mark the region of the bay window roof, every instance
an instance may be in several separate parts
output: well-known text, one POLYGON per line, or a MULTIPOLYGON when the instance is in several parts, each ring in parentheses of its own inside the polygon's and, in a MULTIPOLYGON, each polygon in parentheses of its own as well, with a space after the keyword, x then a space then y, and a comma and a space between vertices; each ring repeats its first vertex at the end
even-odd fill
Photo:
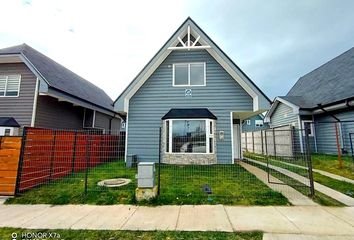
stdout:
POLYGON ((172 108, 174 109, 170 109, 168 113, 164 115, 161 119, 163 120, 168 119, 212 119, 216 120, 218 118, 206 108, 186 108, 188 109, 172 108))

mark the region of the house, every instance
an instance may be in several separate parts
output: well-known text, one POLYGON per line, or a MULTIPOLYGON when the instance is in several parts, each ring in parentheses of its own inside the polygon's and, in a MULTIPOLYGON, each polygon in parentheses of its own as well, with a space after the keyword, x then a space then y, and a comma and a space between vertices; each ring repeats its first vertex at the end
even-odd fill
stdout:
POLYGON ((250 132, 254 131, 263 130, 269 128, 269 127, 268 123, 264 122, 264 116, 263 114, 259 114, 247 119, 243 120, 242 123, 242 132, 250 132))
POLYGON ((165 163, 186 164, 212 164, 216 163, 229 164, 242 157, 240 142, 241 122, 245 119, 259 114, 270 108, 270 101, 267 97, 233 61, 227 56, 191 18, 187 18, 182 24, 114 102, 114 109, 126 117, 126 159, 135 156, 141 161, 158 161, 161 152, 161 161, 165 163), (161 141, 159 141, 159 130, 161 126, 161 141))
POLYGON ((10 117, 0 117, 0 136, 10 136, 17 135, 19 134, 19 130, 20 126, 16 120, 14 118, 10 117))
MULTIPOLYGON (((306 124, 309 130, 310 146, 312 151, 319 153, 337 154, 339 147, 343 153, 349 153, 352 147, 350 138, 354 130, 354 47, 300 78, 290 90, 286 96, 282 96, 276 97, 270 109, 266 115, 266 120, 272 128, 282 126, 291 125, 298 129, 305 129, 306 124)), ((304 143, 304 131, 301 130, 302 134, 297 134, 299 143, 304 143)), ((303 144, 299 144, 302 151, 304 147, 303 144)))
POLYGON ((119 130, 121 119, 117 113, 113 110, 113 102, 107 94, 101 89, 36 50, 25 44, 21 45, 0 49, 0 117, 13 118, 22 127, 26 126, 44 128, 67 129, 92 129, 119 130))

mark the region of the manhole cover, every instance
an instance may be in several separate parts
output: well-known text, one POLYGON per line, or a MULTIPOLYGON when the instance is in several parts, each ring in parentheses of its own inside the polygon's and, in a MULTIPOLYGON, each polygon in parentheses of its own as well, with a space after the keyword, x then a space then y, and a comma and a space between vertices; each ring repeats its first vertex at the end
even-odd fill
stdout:
POLYGON ((109 179, 103 180, 99 182, 98 183, 99 186, 112 187, 118 187, 126 185, 130 183, 132 181, 129 179, 122 178, 118 178, 116 179, 109 179))

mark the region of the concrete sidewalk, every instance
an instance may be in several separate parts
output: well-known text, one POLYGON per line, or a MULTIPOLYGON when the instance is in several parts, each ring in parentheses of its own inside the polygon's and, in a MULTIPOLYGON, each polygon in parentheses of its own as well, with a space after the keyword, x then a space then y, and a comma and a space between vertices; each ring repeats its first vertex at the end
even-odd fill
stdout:
POLYGON ((354 237, 354 207, 341 208, 312 206, 298 206, 294 207, 276 206, 268 206, 264 207, 258 206, 247 207, 237 206, 209 205, 195 205, 149 207, 129 205, 98 206, 90 205, 66 205, 62 206, 40 205, 0 205, 0 227, 14 227, 34 229, 83 229, 138 230, 170 230, 193 231, 260 231, 273 234, 304 234, 320 236, 329 235, 337 235, 354 237))
MULTIPOLYGON (((335 190, 316 182, 314 182, 314 186, 315 190, 324 194, 346 205, 347 206, 354 206, 354 198, 352 198, 340 192, 335 190)), ((264 163, 259 161, 247 158, 248 161, 267 167, 267 166, 272 169, 278 171, 278 172, 283 174, 298 181, 303 184, 309 186, 309 179, 293 172, 283 168, 269 164, 264 163)))

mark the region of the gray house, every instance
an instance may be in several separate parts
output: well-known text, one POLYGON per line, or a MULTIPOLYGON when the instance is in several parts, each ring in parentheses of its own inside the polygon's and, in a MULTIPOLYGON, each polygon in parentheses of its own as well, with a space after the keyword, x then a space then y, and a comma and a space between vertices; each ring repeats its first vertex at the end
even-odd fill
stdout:
POLYGON ((162 162, 180 164, 211 164, 218 163, 229 164, 242 157, 240 142, 241 124, 242 120, 261 113, 269 108, 270 102, 267 97, 246 75, 203 31, 190 17, 184 22, 121 94, 114 103, 114 110, 126 116, 126 158, 136 154, 139 161, 159 161, 159 144, 161 148, 162 162), (161 126, 161 140, 159 143, 159 130, 161 126))
POLYGON ((66 129, 90 129, 119 130, 121 119, 117 113, 113 110, 113 102, 104 91, 56 62, 27 45, 23 44, 21 45, 0 49, 0 117, 13 118, 18 122, 21 127, 26 126, 45 128, 66 129))
MULTIPOLYGON (((348 153, 351 149, 350 137, 354 132, 354 47, 300 78, 291 89, 286 96, 281 96, 277 97, 266 115, 266 121, 273 127, 291 125, 298 129, 304 129, 308 124, 311 148, 313 152, 334 154, 338 153, 338 146, 342 151, 342 153, 348 153)), ((303 142, 304 134, 299 134, 299 142, 303 142)), ((303 143, 298 146, 304 148, 303 143)))

